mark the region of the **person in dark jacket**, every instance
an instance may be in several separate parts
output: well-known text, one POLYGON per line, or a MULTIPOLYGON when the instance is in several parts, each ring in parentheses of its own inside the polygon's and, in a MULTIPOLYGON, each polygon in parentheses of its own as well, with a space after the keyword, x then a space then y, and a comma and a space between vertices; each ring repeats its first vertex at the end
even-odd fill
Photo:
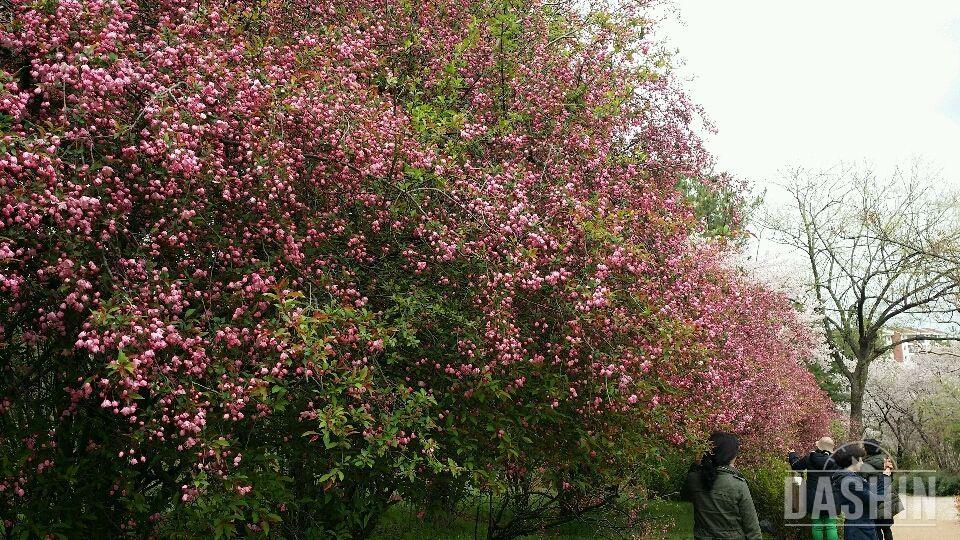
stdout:
POLYGON ((860 473, 868 482, 871 486, 875 486, 878 493, 883 497, 876 508, 875 521, 878 540, 893 540, 892 527, 895 515, 903 510, 903 503, 894 489, 891 476, 883 474, 884 471, 893 467, 892 459, 884 455, 880 443, 874 439, 866 439, 863 444, 867 455, 861 468, 860 473))
MULTIPOLYGON (((837 450, 832 457, 838 468, 831 477, 836 501, 845 518, 844 523, 844 540, 877 540, 876 524, 871 516, 871 508, 875 508, 883 498, 859 473, 866 453, 863 447, 857 443, 850 443, 837 450)), ((892 470, 887 467, 882 474, 890 476, 892 470)))
POLYGON ((805 507, 811 519, 811 532, 813 540, 838 540, 836 505, 834 499, 831 478, 836 466, 831 457, 836 445, 831 437, 826 436, 816 441, 816 449, 805 456, 800 457, 792 449, 787 457, 793 470, 806 471, 805 488, 805 507))
POLYGON ((755 507, 746 481, 734 465, 739 448, 739 439, 733 434, 718 432, 710 436, 711 450, 705 453, 700 463, 692 465, 687 475, 684 491, 693 503, 694 511, 694 539, 699 540, 761 540, 761 531, 755 507))

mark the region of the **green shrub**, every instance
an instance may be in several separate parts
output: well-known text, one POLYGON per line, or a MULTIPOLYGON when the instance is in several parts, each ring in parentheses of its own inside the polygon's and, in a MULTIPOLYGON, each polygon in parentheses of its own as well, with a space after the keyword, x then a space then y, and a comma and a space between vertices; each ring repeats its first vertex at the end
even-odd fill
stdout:
POLYGON ((960 495, 960 474, 948 473, 939 476, 936 486, 936 494, 939 496, 956 496, 960 495))
POLYGON ((669 499, 678 495, 682 490, 688 470, 697 457, 693 454, 688 452, 678 452, 663 456, 659 465, 643 481, 652 495, 669 499))
POLYGON ((902 491, 911 495, 931 495, 930 488, 932 479, 934 482, 934 489, 932 495, 943 497, 960 495, 960 474, 945 472, 938 472, 934 473, 920 473, 908 474, 901 478, 895 480, 897 486, 902 486, 902 491))
POLYGON ((756 509, 761 522, 766 521, 771 526, 774 538, 791 538, 793 529, 786 526, 784 510, 785 498, 784 486, 786 478, 794 474, 786 462, 771 458, 763 461, 753 466, 741 468, 741 472, 747 480, 756 509))

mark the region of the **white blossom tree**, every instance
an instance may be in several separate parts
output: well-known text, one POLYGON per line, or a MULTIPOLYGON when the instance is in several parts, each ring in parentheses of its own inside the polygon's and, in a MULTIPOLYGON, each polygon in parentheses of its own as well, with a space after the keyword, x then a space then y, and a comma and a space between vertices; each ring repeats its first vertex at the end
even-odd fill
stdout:
POLYGON ((910 356, 910 360, 903 362, 886 359, 878 362, 867 386, 864 416, 865 426, 877 430, 886 440, 895 445, 900 461, 909 456, 913 461, 947 470, 960 470, 960 402, 960 347, 928 342, 919 342, 918 351, 910 356))

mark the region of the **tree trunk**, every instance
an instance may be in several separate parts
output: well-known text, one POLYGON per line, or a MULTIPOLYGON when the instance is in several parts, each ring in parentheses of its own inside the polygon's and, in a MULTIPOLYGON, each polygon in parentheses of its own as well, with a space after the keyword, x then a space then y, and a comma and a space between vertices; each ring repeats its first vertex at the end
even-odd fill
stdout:
POLYGON ((867 379, 866 368, 862 369, 858 366, 850 380, 851 387, 850 400, 850 421, 848 437, 852 440, 858 440, 862 438, 863 432, 863 403, 867 379))

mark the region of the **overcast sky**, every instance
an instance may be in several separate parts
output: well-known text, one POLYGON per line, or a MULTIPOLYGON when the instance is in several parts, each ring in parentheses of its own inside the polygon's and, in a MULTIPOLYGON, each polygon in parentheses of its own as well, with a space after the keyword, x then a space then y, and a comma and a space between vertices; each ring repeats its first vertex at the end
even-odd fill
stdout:
MULTIPOLYGON (((960 0, 915 0, 910 2, 883 0, 809 0, 803 3, 780 0, 672 0, 675 13, 667 17, 661 36, 677 54, 679 72, 692 99, 702 106, 718 132, 705 138, 721 169, 748 180, 765 198, 768 209, 787 202, 784 192, 774 184, 780 180, 778 173, 788 167, 827 168, 840 162, 869 164, 880 172, 919 159, 941 173, 944 181, 960 189, 960 0)), ((782 277, 806 270, 795 252, 771 242, 770 234, 754 225, 755 236, 747 251, 756 268, 782 277)))
POLYGON ((828 166, 839 161, 870 161, 883 168, 918 156, 942 168, 944 175, 960 187, 960 0, 915 0, 910 2, 879 0, 814 0, 803 2, 747 0, 674 0, 679 16, 665 28, 664 35, 683 63, 680 69, 692 98, 703 106, 719 132, 707 140, 721 167, 764 187, 785 165, 828 166))

